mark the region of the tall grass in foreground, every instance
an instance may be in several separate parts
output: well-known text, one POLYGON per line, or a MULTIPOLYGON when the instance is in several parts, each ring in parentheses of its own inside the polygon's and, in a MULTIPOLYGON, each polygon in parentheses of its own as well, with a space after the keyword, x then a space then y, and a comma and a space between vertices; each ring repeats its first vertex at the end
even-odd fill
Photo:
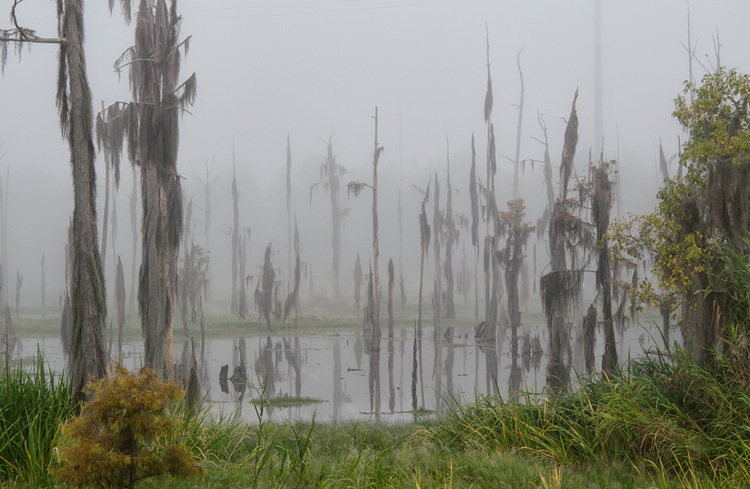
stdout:
POLYGON ((194 416, 186 412, 183 405, 175 406, 174 416, 182 416, 182 426, 178 434, 203 461, 207 470, 225 471, 229 478, 223 482, 229 485, 240 484, 244 487, 266 487, 270 484, 278 489, 284 487, 293 479, 298 479, 305 471, 315 423, 314 417, 309 424, 281 425, 271 422, 267 413, 269 402, 265 397, 265 381, 258 390, 259 401, 252 404, 257 419, 251 425, 245 422, 239 410, 231 414, 215 416, 210 407, 204 407, 194 416))
POLYGON ((70 383, 61 375, 56 375, 45 369, 43 358, 40 354, 29 369, 24 368, 22 363, 12 367, 5 363, 5 368, 0 374, 0 480, 6 481, 19 478, 28 482, 38 482, 50 479, 49 470, 53 463, 53 447, 62 423, 72 415, 72 403, 70 383))
POLYGON ((522 450, 547 456, 563 464, 586 462, 608 463, 613 460, 628 460, 636 469, 655 474, 655 481, 677 478, 688 487, 750 487, 750 353, 746 341, 735 336, 726 354, 720 355, 715 363, 707 367, 696 367, 685 351, 676 351, 671 359, 661 356, 633 361, 627 369, 609 377, 584 379, 576 392, 551 399, 540 399, 529 394, 520 402, 507 401, 494 397, 486 397, 473 404, 456 408, 444 421, 428 429, 429 438, 452 449, 471 449, 522 450))

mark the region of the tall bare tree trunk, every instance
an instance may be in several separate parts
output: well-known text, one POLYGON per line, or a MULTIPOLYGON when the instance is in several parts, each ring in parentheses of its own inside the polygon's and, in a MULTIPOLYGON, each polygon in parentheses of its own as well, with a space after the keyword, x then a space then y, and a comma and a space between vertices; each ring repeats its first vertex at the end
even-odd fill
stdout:
POLYGON ((475 306, 474 314, 475 318, 474 325, 477 329, 479 325, 479 300, 478 277, 479 253, 479 241, 478 237, 479 217, 478 192, 476 174, 476 156, 474 136, 472 133, 471 146, 471 150, 472 158, 471 163, 469 188, 471 207, 471 217, 472 221, 471 228, 471 234, 472 244, 474 248, 474 286, 475 306))
POLYGON ((424 265, 425 259, 429 249, 430 239, 430 228, 427 217, 426 210, 427 201, 429 200, 429 181, 428 183, 424 198, 422 202, 421 211, 419 218, 420 226, 421 249, 420 262, 420 276, 418 302, 418 313, 416 329, 417 337, 421 339, 422 331, 422 308, 423 286, 424 265))
POLYGON ((63 132, 67 136, 70 148, 74 195, 73 226, 73 252, 71 282, 71 366, 72 388, 76 401, 82 401, 85 397, 83 389, 90 380, 105 376, 107 362, 104 339, 104 330, 106 314, 106 300, 104 278, 98 244, 96 212, 94 154, 91 95, 87 76, 84 49, 83 0, 64 0, 62 14, 62 30, 65 40, 60 49, 60 73, 63 79, 58 81, 58 104, 63 132))
MULTIPOLYGON (((88 381, 106 375, 106 364, 104 340, 104 323, 106 315, 106 306, 103 275, 98 246, 96 215, 94 155, 91 95, 87 76, 84 49, 83 0, 58 0, 57 5, 59 39, 48 39, 36 37, 31 30, 3 31, 0 35, 0 49, 5 50, 8 42, 59 43, 57 97, 61 131, 69 143, 73 185, 74 203, 70 244, 72 251, 72 268, 70 280, 71 302, 71 345, 70 366, 72 389, 77 410, 86 396, 83 390, 88 381)), ((3 261, 7 261, 5 245, 5 226, 7 222, 7 180, 3 213, 3 261)))
POLYGON ((130 199, 130 203, 129 207, 130 211, 130 216, 132 240, 132 253, 131 258, 132 262, 131 269, 130 304, 131 309, 135 309, 136 287, 137 277, 136 273, 137 254, 138 229, 137 208, 137 204, 138 200, 137 195, 137 190, 138 182, 136 170, 134 166, 133 171, 133 184, 130 199))
POLYGON ((433 231, 433 245, 435 259, 434 280, 434 300, 433 298, 435 313, 437 318, 441 317, 443 309, 442 302, 442 271, 441 248, 441 238, 443 230, 443 222, 439 204, 440 200, 440 188, 438 174, 436 171, 435 175, 434 196, 433 231))
POLYGON ((447 179, 447 192, 445 222, 446 229, 445 260, 443 270, 446 280, 446 284, 445 301, 443 305, 443 313, 446 318, 455 318, 454 291, 453 258, 453 249, 458 237, 458 233, 455 227, 455 223, 453 217, 452 190, 450 170, 450 161, 448 143, 446 135, 447 179))
POLYGON ((101 247, 102 263, 102 268, 106 275, 106 257, 108 233, 110 190, 111 172, 110 151, 104 151, 105 169, 105 194, 102 227, 102 234, 101 239, 102 243, 101 247))

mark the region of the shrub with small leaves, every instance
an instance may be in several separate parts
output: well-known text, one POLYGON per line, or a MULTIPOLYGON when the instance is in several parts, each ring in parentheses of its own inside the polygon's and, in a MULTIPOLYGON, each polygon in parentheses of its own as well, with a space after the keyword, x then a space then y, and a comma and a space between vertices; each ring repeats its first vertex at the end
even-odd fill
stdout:
POLYGON ((199 475, 204 470, 193 461, 193 455, 187 447, 174 436, 177 424, 167 413, 168 402, 179 398, 182 392, 172 383, 164 384, 151 369, 143 368, 135 375, 118 363, 111 376, 89 384, 87 391, 95 394, 91 401, 83 405, 80 416, 69 421, 63 428, 64 432, 72 441, 72 446, 61 448, 61 457, 65 465, 57 472, 61 478, 76 485, 94 484, 105 487, 135 487, 135 483, 145 478, 166 474, 178 476, 199 475))

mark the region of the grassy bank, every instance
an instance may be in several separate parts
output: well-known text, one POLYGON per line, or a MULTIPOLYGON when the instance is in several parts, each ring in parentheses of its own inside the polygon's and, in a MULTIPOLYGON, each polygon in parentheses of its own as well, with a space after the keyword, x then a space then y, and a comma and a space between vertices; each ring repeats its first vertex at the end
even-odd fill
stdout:
MULTIPOLYGON (((278 425, 263 420, 264 403, 255 405, 259 421, 247 425, 229 417, 214 419, 204 414, 183 420, 176 436, 186 441, 206 470, 204 476, 185 479, 165 478, 142 481, 138 487, 319 487, 323 488, 366 487, 488 487, 550 488, 565 487, 650 488, 749 487, 750 479, 750 354, 742 342, 707 369, 694 366, 684 353, 633 362, 627 371, 608 378, 583 380, 580 390, 548 400, 528 396, 517 403, 489 397, 459 408, 435 420, 405 424, 337 423, 307 423, 278 425)), ((2 454, 4 487, 65 486, 54 477, 54 445, 66 442, 58 437, 61 422, 69 414, 67 385, 50 382, 40 365, 30 370, 7 369, 2 378, 3 406, 26 406, 26 412, 4 414, 3 439, 15 455, 2 454), (8 424, 7 419, 27 421, 8 424)))
POLYGON ((43 359, 39 357, 35 363, 16 363, 11 367, 4 359, 0 376, 0 478, 5 481, 21 480, 34 485, 39 485, 48 480, 48 470, 54 463, 54 446, 59 434, 62 423, 72 414, 70 385, 64 378, 46 371, 43 359))

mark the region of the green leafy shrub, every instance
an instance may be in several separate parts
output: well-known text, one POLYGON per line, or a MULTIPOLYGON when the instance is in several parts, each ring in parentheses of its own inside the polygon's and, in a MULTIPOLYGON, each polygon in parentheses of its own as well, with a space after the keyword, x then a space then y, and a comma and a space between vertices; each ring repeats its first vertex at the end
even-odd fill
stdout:
POLYGON ((164 384, 152 370, 143 367, 138 374, 131 374, 121 365, 117 365, 112 376, 89 384, 87 392, 94 392, 94 399, 83 406, 79 417, 73 419, 64 426, 63 431, 72 441, 72 445, 61 449, 61 457, 65 465, 57 472, 61 478, 77 485, 92 484, 108 487, 134 487, 136 482, 145 478, 165 474, 179 476, 198 475, 202 473, 203 468, 193 462, 193 455, 183 442, 175 439, 177 424, 167 413, 168 402, 180 398, 180 390, 172 383, 164 384))

